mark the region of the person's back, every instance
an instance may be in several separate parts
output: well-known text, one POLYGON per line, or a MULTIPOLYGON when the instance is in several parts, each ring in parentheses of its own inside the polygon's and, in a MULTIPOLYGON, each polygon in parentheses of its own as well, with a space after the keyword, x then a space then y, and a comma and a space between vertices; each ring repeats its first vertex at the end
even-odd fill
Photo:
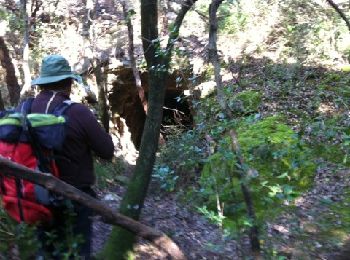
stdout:
MULTIPOLYGON (((113 157, 114 147, 111 137, 106 133, 90 110, 83 104, 76 103, 71 105, 64 114, 67 118, 66 137, 61 150, 55 152, 56 161, 60 172, 60 178, 64 181, 87 193, 92 196, 96 196, 91 186, 95 183, 95 177, 93 169, 93 153, 104 159, 110 159, 113 157)), ((49 113, 57 106, 69 98, 72 82, 73 80, 80 81, 80 77, 72 72, 67 60, 59 55, 51 55, 43 59, 40 77, 32 81, 32 84, 40 87, 41 91, 33 101, 31 109, 31 113, 49 113)), ((68 232, 75 235, 81 235, 84 240, 79 249, 79 256, 85 259, 90 259, 92 229, 91 210, 84 206, 71 201, 69 206, 64 206, 60 208, 54 209, 54 216, 55 220, 52 226, 48 227, 39 227, 39 238, 45 245, 47 238, 47 232, 53 232, 57 238, 57 241, 53 241, 50 245, 44 246, 37 256, 42 256, 46 257, 52 251, 56 251, 55 245, 62 243, 68 232), (75 217, 73 221, 69 216, 73 212, 69 212, 68 208, 74 212, 75 217), (71 226, 71 230, 66 229, 71 226)))
MULTIPOLYGON (((92 151, 101 158, 106 159, 110 159, 113 157, 114 147, 110 136, 103 130, 90 110, 83 104, 75 103, 64 113, 67 118, 67 133, 62 150, 56 152, 57 157, 56 161, 60 170, 62 180, 78 188, 91 187, 95 181, 93 170, 92 151)), ((55 107, 64 101, 70 99, 66 93, 47 90, 43 89, 34 100, 32 107, 32 113, 45 113, 47 104, 51 101, 48 112, 52 111, 55 107)))

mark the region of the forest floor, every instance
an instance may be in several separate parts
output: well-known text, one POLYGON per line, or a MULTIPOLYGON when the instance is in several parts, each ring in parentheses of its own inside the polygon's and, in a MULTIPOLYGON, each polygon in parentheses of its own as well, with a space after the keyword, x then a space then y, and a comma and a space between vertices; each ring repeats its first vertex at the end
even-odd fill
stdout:
MULTIPOLYGON (((327 260, 340 259, 350 259, 350 255, 341 242, 349 238, 349 234, 343 230, 349 227, 349 210, 339 210, 350 207, 349 195, 350 179, 349 171, 339 169, 334 165, 320 163, 314 179, 314 187, 298 199, 293 207, 289 207, 277 218, 268 222, 262 232, 263 246, 265 250, 263 259, 323 259, 327 260)), ((183 205, 173 193, 162 193, 156 188, 151 187, 142 212, 141 222, 167 234, 177 243, 189 259, 251 259, 249 248, 249 242, 246 237, 238 241, 225 237, 221 229, 210 223, 190 205, 183 205)), ((134 249, 135 259, 167 259, 166 254, 146 241, 140 239, 134 249)), ((98 252, 103 246, 112 227, 96 219, 94 223, 94 238, 93 251, 98 252)), ((117 209, 121 200, 125 188, 118 186, 107 192, 99 192, 100 198, 112 208, 117 209)))
MULTIPOLYGON (((241 259, 243 254, 239 252, 236 241, 225 239, 222 230, 218 227, 208 222, 203 216, 198 213, 189 205, 183 205, 177 201, 175 194, 159 194, 155 192, 149 192, 142 213, 141 222, 163 232, 169 236, 174 240, 189 259, 241 259)), ((144 240, 140 239, 134 249, 135 259, 143 259, 147 260, 158 259, 167 259, 167 254, 161 251, 156 247, 144 240)), ((104 223, 97 219, 94 222, 94 230, 93 251, 98 252, 103 246, 111 230, 111 226, 104 223)), ((99 194, 103 201, 109 205, 112 209, 117 209, 121 200, 125 188, 119 187, 107 193, 101 193, 99 194)))

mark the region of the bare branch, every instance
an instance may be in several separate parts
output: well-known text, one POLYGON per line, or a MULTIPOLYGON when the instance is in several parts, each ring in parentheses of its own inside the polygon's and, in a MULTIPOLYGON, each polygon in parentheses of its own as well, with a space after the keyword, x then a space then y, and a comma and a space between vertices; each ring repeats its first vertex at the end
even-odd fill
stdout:
POLYGON ((337 5, 338 4, 335 4, 333 0, 326 0, 335 10, 345 22, 350 32, 350 22, 343 12, 337 5))

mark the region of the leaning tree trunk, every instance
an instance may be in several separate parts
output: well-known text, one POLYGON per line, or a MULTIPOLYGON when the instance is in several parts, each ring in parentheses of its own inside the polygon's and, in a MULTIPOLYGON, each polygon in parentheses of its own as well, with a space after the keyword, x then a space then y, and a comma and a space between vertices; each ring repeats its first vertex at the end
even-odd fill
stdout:
MULTIPOLYGON (((10 102, 12 106, 16 106, 19 100, 20 94, 20 88, 15 72, 15 68, 12 62, 9 51, 7 47, 3 38, 4 37, 0 37, 0 60, 1 66, 5 69, 6 73, 6 74, 5 78, 7 87, 9 94, 10 102)), ((3 110, 4 108, 4 104, 2 99, 0 96, 0 109, 3 110)))
MULTIPOLYGON (((138 220, 144 203, 152 173, 156 152, 158 148, 158 143, 163 112, 163 106, 166 87, 165 83, 168 75, 168 70, 174 43, 177 39, 179 30, 185 15, 195 1, 191 0, 185 1, 175 21, 173 30, 171 32, 167 46, 165 50, 161 50, 158 39, 157 16, 157 0, 141 0, 141 30, 144 53, 146 59, 149 76, 149 91, 148 102, 149 106, 141 142, 139 155, 134 172, 120 206, 120 213, 138 220), (156 52, 163 52, 164 56, 156 55, 156 52)), ((135 236, 127 230, 115 227, 105 246, 102 256, 103 259, 127 259, 128 253, 132 250, 135 240, 135 236)))

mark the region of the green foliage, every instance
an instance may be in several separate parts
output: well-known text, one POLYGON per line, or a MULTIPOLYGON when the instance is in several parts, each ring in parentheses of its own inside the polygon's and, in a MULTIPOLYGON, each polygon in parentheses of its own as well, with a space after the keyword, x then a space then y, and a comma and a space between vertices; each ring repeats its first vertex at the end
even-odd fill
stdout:
MULTIPOLYGON (((37 237, 37 227, 32 225, 27 225, 24 223, 19 224, 10 218, 3 209, 4 208, 0 207, 0 258, 1 254, 8 258, 10 258, 10 248, 17 248, 21 259, 32 259, 35 255, 40 247, 40 242, 37 237)), ((53 254, 62 257, 59 259, 69 259, 78 257, 78 247, 82 240, 82 238, 73 233, 72 226, 72 220, 75 215, 71 212, 67 212, 68 219, 66 222, 65 230, 66 237, 57 237, 57 234, 53 232, 47 232, 48 239, 44 242, 49 243, 55 240, 53 254)))
POLYGON ((6 258, 10 258, 11 256, 6 254, 10 254, 10 248, 17 246, 21 259, 28 259, 34 255, 39 247, 39 244, 36 237, 36 229, 35 227, 17 223, 11 219, 9 217, 4 211, 2 207, 0 207, 0 258, 2 253, 6 258))
POLYGON ((193 131, 184 132, 178 131, 171 136, 170 135, 166 146, 162 147, 159 157, 157 158, 153 173, 153 177, 160 182, 160 187, 165 190, 174 191, 180 181, 181 186, 189 183, 195 179, 198 171, 205 157, 205 148, 198 143, 199 137, 197 133, 193 131))
POLYGON ((121 159, 117 158, 113 161, 115 162, 110 162, 97 159, 95 161, 94 167, 94 171, 96 175, 96 186, 100 189, 106 189, 116 184, 117 180, 117 177, 121 175, 121 174, 125 169, 125 164, 121 159))
POLYGON ((6 10, 2 8, 0 8, 0 21, 4 21, 3 20, 7 21, 8 20, 8 16, 9 16, 6 10))
POLYGON ((262 99, 261 93, 257 91, 248 90, 237 93, 233 98, 232 97, 228 103, 229 107, 234 111, 240 112, 244 114, 252 113, 254 112, 258 112, 258 109, 261 103, 262 99))
POLYGON ((350 210, 349 206, 350 200, 350 190, 348 187, 344 192, 344 197, 345 197, 344 201, 332 202, 328 203, 330 209, 333 214, 322 214, 322 216, 319 216, 319 222, 318 220, 320 231, 319 235, 337 246, 342 246, 347 239, 350 232, 350 210))
POLYGON ((350 132, 348 127, 350 123, 347 114, 343 114, 339 115, 335 115, 328 117, 321 117, 317 118, 312 122, 307 125, 309 138, 308 142, 313 149, 314 155, 322 158, 327 161, 340 164, 349 165, 350 147, 350 132))
POLYGON ((251 190, 257 217, 260 223, 273 214, 276 214, 276 206, 280 205, 284 200, 292 200, 302 191, 309 187, 311 182, 315 166, 309 156, 309 150, 300 142, 295 134, 287 125, 283 124, 281 117, 269 117, 256 122, 252 124, 246 121, 241 123, 237 130, 243 155, 247 164, 245 169, 240 169, 237 164, 237 160, 236 156, 230 147, 231 140, 229 136, 225 137, 220 141, 220 145, 217 152, 209 157, 202 171, 201 177, 199 181, 201 187, 197 194, 202 197, 210 210, 216 210, 217 195, 225 206, 225 216, 233 220, 226 222, 228 227, 232 230, 236 231, 251 225, 246 216, 246 211, 240 185, 240 180, 237 175, 243 171, 245 175, 244 181, 251 190))
POLYGON ((175 190, 176 182, 179 177, 180 176, 175 175, 174 170, 171 170, 168 166, 164 165, 164 166, 159 165, 155 165, 152 176, 157 180, 158 180, 161 186, 159 187, 162 189, 170 192, 175 190))
POLYGON ((211 210, 208 210, 206 206, 202 206, 204 207, 197 207, 197 210, 213 223, 219 226, 222 226, 223 222, 223 221, 225 218, 225 217, 220 215, 216 212, 211 210))
POLYGON ((221 4, 219 9, 218 12, 218 17, 220 17, 218 25, 220 30, 227 34, 233 34, 238 32, 244 30, 246 26, 248 23, 249 15, 243 11, 240 5, 239 1, 226 1, 221 4))

